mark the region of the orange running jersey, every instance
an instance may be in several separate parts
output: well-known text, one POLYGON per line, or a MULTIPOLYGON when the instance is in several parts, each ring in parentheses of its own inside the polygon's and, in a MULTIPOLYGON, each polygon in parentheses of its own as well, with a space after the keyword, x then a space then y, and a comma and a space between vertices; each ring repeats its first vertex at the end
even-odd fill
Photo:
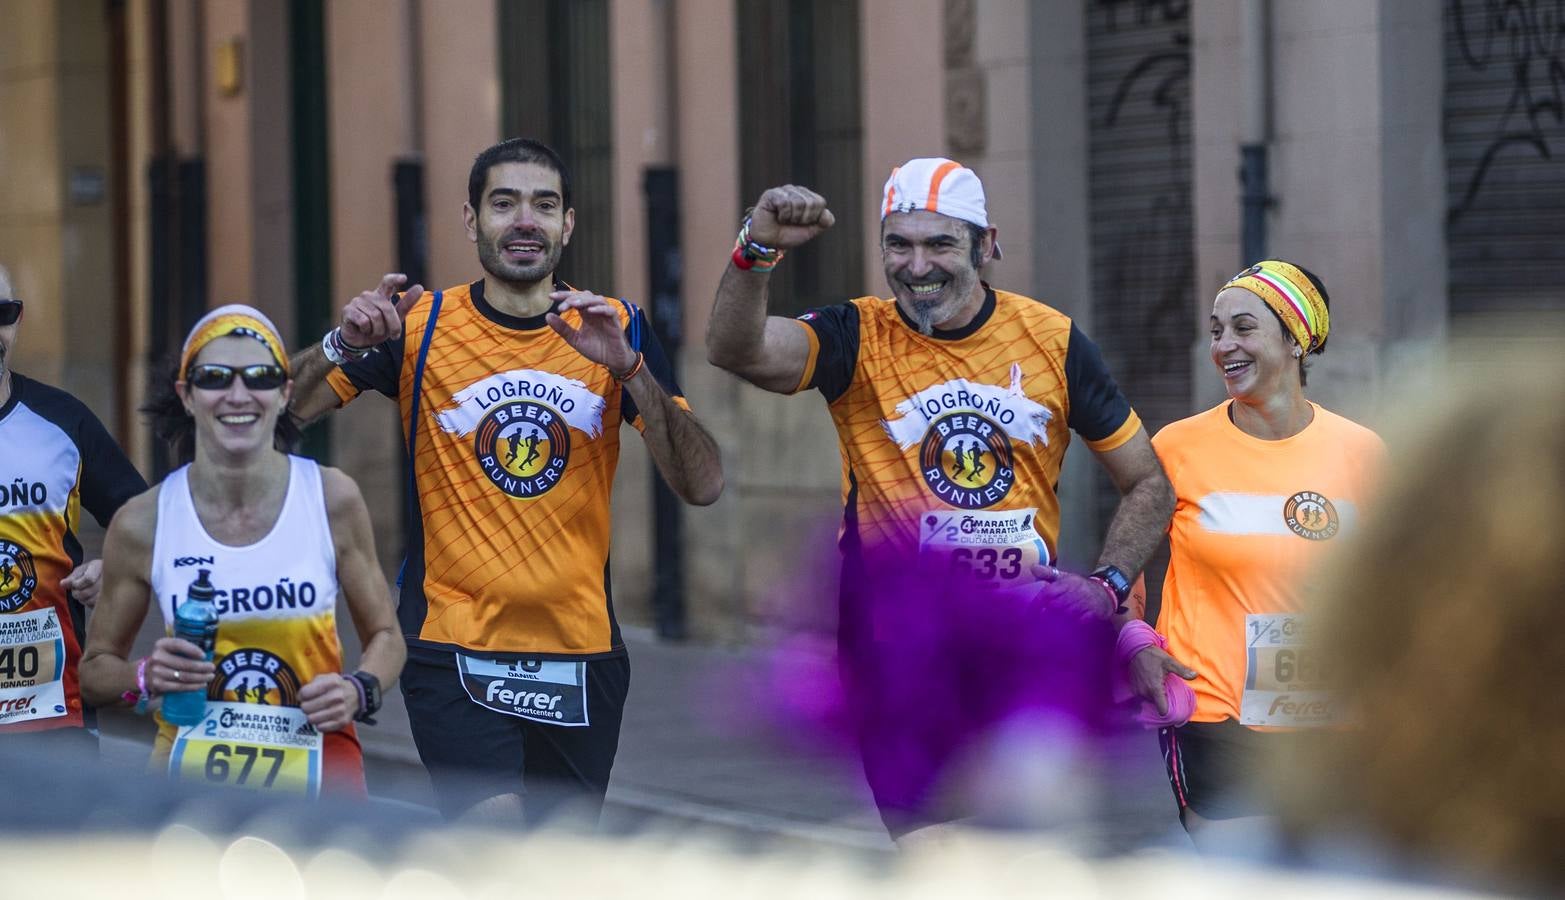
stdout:
MULTIPOLYGON (((1171 553, 1157 629, 1169 640, 1168 652, 1200 673, 1191 684, 1198 698, 1193 722, 1238 721, 1257 642, 1247 632, 1247 618, 1298 611, 1301 581, 1355 523, 1384 455, 1384 445, 1372 431, 1314 404, 1314 420, 1296 436, 1274 442, 1244 434, 1228 417, 1231 401, 1163 428, 1152 440, 1178 498, 1169 533, 1171 553)), ((1285 695, 1276 684, 1262 685, 1279 698, 1285 695)))
MULTIPOLYGON (((411 646, 496 657, 573 658, 616 655, 624 651, 609 595, 610 494, 619 453, 619 423, 642 424, 632 401, 604 367, 585 359, 548 326, 543 315, 521 319, 499 312, 484 299, 481 281, 445 290, 424 369, 415 444, 418 513, 409 525, 408 553, 397 614, 411 646)), ((378 346, 368 357, 332 371, 327 380, 343 402, 370 388, 398 399, 407 438, 415 367, 434 298, 426 294, 407 315, 403 337, 378 346)), ((620 320, 658 382, 683 406, 670 367, 643 314, 621 303, 620 320)), ((563 318, 579 328, 581 313, 571 310, 563 318)))
POLYGON ((60 582, 84 559, 78 529, 83 508, 105 526, 122 504, 145 489, 145 482, 87 407, 68 393, 11 372, 11 395, 0 407, 0 442, 5 462, 0 481, 0 742, 6 733, 97 725, 94 711, 83 704, 79 688, 78 669, 84 637, 85 614, 80 604, 63 589, 60 582))
POLYGON ((798 318, 810 340, 810 357, 798 390, 815 387, 826 396, 839 439, 845 509, 844 551, 902 554, 919 548, 930 515, 956 512, 955 527, 1025 528, 1038 534, 1053 559, 1058 544, 1059 508, 1055 490, 1071 429, 1098 451, 1112 450, 1129 440, 1142 425, 1109 374, 1095 345, 1062 313, 1033 299, 984 286, 986 297, 978 315, 965 328, 924 335, 905 317, 894 300, 868 297, 807 312, 798 318), (990 514, 1010 513, 1016 520, 1001 522, 990 514))

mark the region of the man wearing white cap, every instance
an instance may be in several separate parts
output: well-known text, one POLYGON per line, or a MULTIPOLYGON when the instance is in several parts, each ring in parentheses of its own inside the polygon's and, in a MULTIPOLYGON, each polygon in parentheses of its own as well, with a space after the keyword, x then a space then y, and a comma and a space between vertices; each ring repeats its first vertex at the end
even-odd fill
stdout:
MULTIPOLYGON (((1131 583, 1158 546, 1175 500, 1143 426, 1108 372, 1097 347, 1062 313, 1030 298, 989 287, 978 271, 1000 252, 996 227, 988 221, 983 186, 975 172, 951 160, 925 157, 895 167, 885 185, 881 206, 881 252, 892 300, 865 296, 789 319, 765 314, 770 271, 784 255, 830 228, 835 220, 822 196, 793 184, 763 193, 743 227, 717 294, 707 339, 709 361, 777 394, 816 389, 827 399, 844 459, 844 573, 840 634, 845 657, 893 638, 910 608, 897 598, 865 599, 932 562, 956 568, 1025 604, 1123 623, 1131 583), (1123 494, 1094 572, 1085 576, 1055 568, 1060 510, 1055 491, 1070 430, 1086 441, 1123 494)), ((916 797, 900 796, 864 740, 866 772, 893 835, 927 823, 898 813, 897 806, 918 805, 916 797)), ((1138 687, 1149 699, 1162 700, 1161 679, 1138 687)))

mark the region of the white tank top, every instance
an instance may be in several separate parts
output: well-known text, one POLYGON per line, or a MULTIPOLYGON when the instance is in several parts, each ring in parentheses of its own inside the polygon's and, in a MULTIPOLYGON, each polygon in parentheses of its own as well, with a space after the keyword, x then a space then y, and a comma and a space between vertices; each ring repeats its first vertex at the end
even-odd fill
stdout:
POLYGON ((229 546, 215 541, 201 524, 190 495, 187 465, 169 474, 160 488, 150 581, 167 627, 171 630, 175 605, 182 601, 201 569, 209 569, 219 614, 218 636, 214 659, 219 671, 208 696, 213 700, 298 706, 297 689, 320 673, 342 671, 341 650, 336 631, 335 610, 338 593, 334 549, 318 465, 311 460, 291 455, 287 494, 276 522, 266 536, 247 546, 229 546))

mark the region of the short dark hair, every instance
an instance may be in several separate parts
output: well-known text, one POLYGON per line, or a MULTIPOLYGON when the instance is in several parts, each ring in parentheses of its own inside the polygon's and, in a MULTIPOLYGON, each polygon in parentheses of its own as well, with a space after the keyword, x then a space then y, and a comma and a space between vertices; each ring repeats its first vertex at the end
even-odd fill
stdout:
MULTIPOLYGON (((1329 309, 1329 295, 1321 279, 1309 270, 1302 266, 1285 260, 1276 260, 1282 262, 1287 262, 1302 273, 1321 296, 1323 304, 1329 309)), ((1301 386, 1307 386, 1307 367, 1305 363, 1305 357, 1323 353, 1328 339, 1323 339, 1317 347, 1301 356, 1299 360, 1299 366, 1301 386)), ((1293 337, 1279 316, 1268 304, 1268 309, 1276 320, 1285 337, 1293 337)))
POLYGON ((479 209, 489 170, 496 165, 504 163, 533 163, 554 170, 560 178, 562 201, 566 209, 572 208, 572 195, 571 180, 564 162, 556 152, 541 142, 526 138, 512 138, 487 148, 476 157, 470 171, 468 186, 468 203, 475 211, 479 209))
MULTIPOLYGON (((194 459, 195 424, 176 392, 175 383, 180 377, 180 359, 174 354, 157 367, 146 402, 140 407, 140 412, 147 416, 156 436, 167 443, 179 464, 188 463, 194 459)), ((293 452, 298 446, 302 437, 302 427, 290 411, 285 409, 279 416, 274 429, 274 448, 284 452, 293 452)))

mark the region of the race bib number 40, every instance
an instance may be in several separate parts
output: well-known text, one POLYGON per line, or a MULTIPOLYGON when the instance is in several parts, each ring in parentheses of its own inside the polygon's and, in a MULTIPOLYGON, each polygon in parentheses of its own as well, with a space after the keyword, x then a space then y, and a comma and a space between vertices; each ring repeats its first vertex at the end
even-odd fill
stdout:
POLYGON ((170 775, 177 779, 317 797, 320 791, 323 737, 308 721, 302 710, 292 707, 209 701, 201 722, 178 729, 170 757, 170 775))
POLYGON ((1336 708, 1333 696, 1328 691, 1315 648, 1307 642, 1306 618, 1295 614, 1254 614, 1246 616, 1247 668, 1239 721, 1245 725, 1300 727, 1327 725, 1335 722, 1336 708))
POLYGON ((996 588, 1027 587, 1036 582, 1031 573, 1032 566, 1051 564, 1048 548, 1034 528, 1035 509, 997 512, 942 511, 925 513, 920 519, 920 552, 924 559, 938 567, 983 586, 996 588))
POLYGON ((587 726, 589 722, 585 691, 586 662, 529 660, 494 661, 457 654, 458 670, 464 689, 472 701, 493 711, 551 725, 568 726, 587 726))
POLYGON ((0 615, 0 725, 58 717, 67 713, 63 676, 66 653, 58 614, 52 608, 18 614, 0 615))

